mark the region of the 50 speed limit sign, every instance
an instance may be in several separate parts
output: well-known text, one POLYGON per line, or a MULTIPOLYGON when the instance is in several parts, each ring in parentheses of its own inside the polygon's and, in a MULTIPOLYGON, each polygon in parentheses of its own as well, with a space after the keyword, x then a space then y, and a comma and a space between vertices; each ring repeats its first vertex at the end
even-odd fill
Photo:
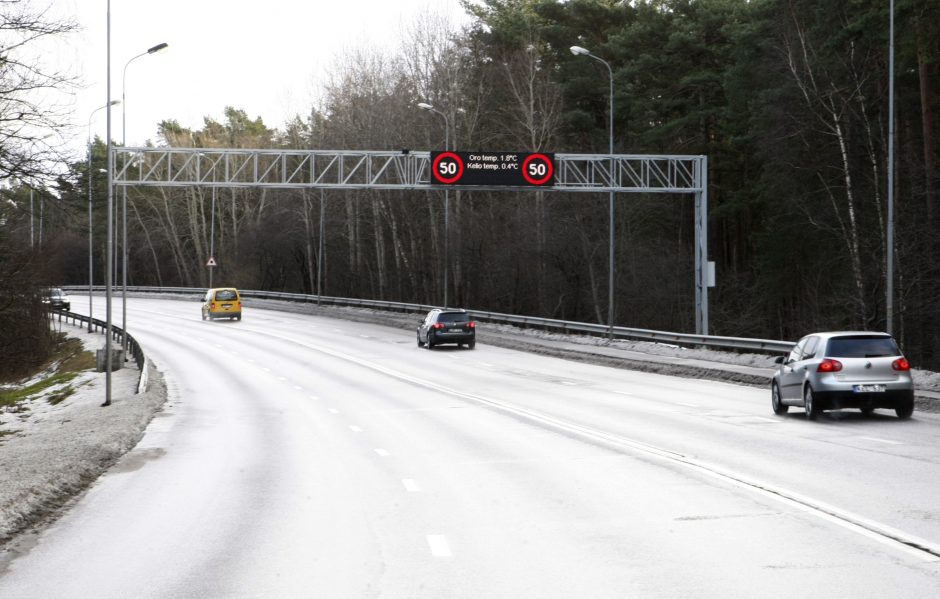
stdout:
POLYGON ((555 178, 554 155, 549 153, 487 152, 431 151, 431 183, 446 185, 465 186, 486 186, 545 187, 554 185, 555 178))
POLYGON ((457 153, 451 152, 441 152, 436 157, 432 157, 432 171, 437 182, 445 184, 454 184, 460 181, 465 171, 463 159, 457 153))

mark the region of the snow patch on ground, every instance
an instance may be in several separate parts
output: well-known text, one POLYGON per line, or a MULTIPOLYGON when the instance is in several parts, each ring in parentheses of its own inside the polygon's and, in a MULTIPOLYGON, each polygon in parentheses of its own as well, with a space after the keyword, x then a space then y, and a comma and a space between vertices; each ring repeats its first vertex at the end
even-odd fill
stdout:
MULTIPOLYGON (((131 360, 124 368, 112 373, 112 406, 102 407, 105 396, 105 373, 83 372, 69 383, 76 391, 55 406, 47 400, 57 390, 51 387, 38 396, 22 402, 19 407, 0 412, 0 543, 52 513, 68 499, 85 488, 119 457, 137 443, 154 414, 164 402, 166 394, 161 381, 152 379, 147 393, 135 395, 139 372, 131 360)), ((82 327, 65 327, 70 337, 80 338, 88 351, 93 351, 104 345, 104 335, 86 332, 82 327)))

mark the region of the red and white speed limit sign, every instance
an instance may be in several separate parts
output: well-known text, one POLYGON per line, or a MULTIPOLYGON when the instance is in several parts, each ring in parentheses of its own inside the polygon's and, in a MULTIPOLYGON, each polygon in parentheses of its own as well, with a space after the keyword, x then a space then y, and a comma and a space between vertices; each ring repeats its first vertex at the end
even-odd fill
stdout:
POLYGON ((522 176, 530 185, 542 185, 551 179, 554 173, 553 161, 547 155, 535 153, 537 154, 531 154, 523 160, 522 176))
POLYGON ((460 180, 464 172, 464 163, 462 158, 457 154, 453 152, 442 152, 433 160, 432 170, 433 176, 436 181, 443 184, 452 184, 460 180))
POLYGON ((432 151, 430 155, 431 159, 431 184, 454 186, 521 187, 552 187, 555 180, 554 155, 550 153, 532 153, 481 151, 432 151))

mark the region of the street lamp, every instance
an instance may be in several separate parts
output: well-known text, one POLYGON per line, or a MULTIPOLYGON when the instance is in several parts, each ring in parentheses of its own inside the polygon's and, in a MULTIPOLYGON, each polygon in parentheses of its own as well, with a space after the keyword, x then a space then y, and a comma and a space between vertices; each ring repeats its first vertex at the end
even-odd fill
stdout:
POLYGON ((887 334, 893 334, 894 305, 894 179, 895 109, 895 75, 894 71, 895 55, 895 11, 894 0, 890 0, 889 33, 889 99, 888 132, 887 187, 887 221, 886 244, 886 330, 887 334))
MULTIPOLYGON (((123 220, 122 229, 122 325, 124 332, 122 345, 125 355, 125 362, 127 359, 128 342, 126 317, 127 295, 127 263, 128 259, 127 236, 127 185, 122 185, 122 216, 123 220)), ((127 61, 123 69, 122 82, 122 147, 126 147, 126 77, 128 65, 138 58, 159 52, 167 48, 168 43, 160 43, 133 57, 127 61)))
POLYGON ((93 315, 92 308, 93 265, 93 218, 92 185, 92 156, 91 133, 91 127, 94 116, 97 112, 110 106, 119 104, 121 100, 114 100, 93 110, 89 116, 87 145, 88 151, 88 166, 87 170, 88 186, 88 201, 89 253, 89 287, 88 291, 89 305, 89 312, 88 333, 92 332, 92 324, 91 320, 93 315))
MULTIPOLYGON (((449 303, 449 294, 448 290, 449 280, 449 189, 445 188, 444 232, 444 305, 445 309, 449 303)), ((449 121, 446 114, 435 108, 430 104, 424 102, 420 102, 415 105, 420 109, 436 113, 444 119, 445 131, 445 151, 449 151, 449 121)))
POLYGON ((614 157, 614 84, 612 68, 608 62, 580 46, 571 46, 570 51, 577 56, 588 56, 604 64, 608 70, 610 87, 609 96, 609 143, 610 165, 610 184, 612 189, 609 194, 609 309, 608 313, 609 331, 609 339, 613 340, 614 312, 614 254, 615 232, 614 209, 615 162, 614 157))

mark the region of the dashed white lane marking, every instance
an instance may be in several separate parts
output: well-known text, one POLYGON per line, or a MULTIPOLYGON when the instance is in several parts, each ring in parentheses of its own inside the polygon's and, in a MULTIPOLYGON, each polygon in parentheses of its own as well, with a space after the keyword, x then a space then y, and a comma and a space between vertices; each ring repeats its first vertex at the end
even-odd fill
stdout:
POLYGON ((619 395, 628 396, 632 397, 634 395, 633 393, 614 390, 611 392, 619 395))
POLYGON ((389 457, 391 453, 384 449, 380 448, 377 448, 374 450, 379 456, 384 457, 389 457))
POLYGON ((490 368, 494 367, 494 365, 489 363, 484 362, 480 362, 480 365, 490 368))
POLYGON ((427 539, 432 555, 436 557, 451 557, 452 553, 448 543, 444 535, 427 535, 427 539))
POLYGON ((561 381, 559 382, 563 385, 572 386, 576 386, 577 384, 577 383, 569 381, 561 381))
POLYGON ((267 372, 270 372, 271 371, 270 368, 267 367, 263 367, 262 369, 267 372))
POLYGON ((753 416, 753 420, 761 422, 773 423, 776 424, 782 422, 780 419, 776 419, 758 416, 753 416))
POLYGON ((896 441, 878 438, 872 437, 860 437, 861 439, 892 445, 902 445, 905 443, 896 441))
POLYGON ((692 408, 698 408, 699 406, 695 404, 681 402, 677 402, 677 405, 679 405, 692 408))
POLYGON ((308 397, 312 400, 318 400, 319 398, 319 397, 315 395, 311 395, 308 397))
POLYGON ((402 479, 402 483, 408 492, 420 492, 421 490, 420 488, 414 480, 415 479, 402 479))
POLYGON ((911 534, 871 520, 784 488, 778 488, 758 479, 750 479, 745 476, 696 459, 687 455, 589 427, 554 418, 545 414, 517 407, 479 395, 433 383, 354 356, 307 343, 301 343, 306 347, 359 365, 404 381, 452 396, 466 399, 478 404, 492 407, 504 413, 512 414, 529 422, 565 431, 589 440, 601 440, 619 447, 648 454, 740 487, 754 493, 769 497, 889 546, 932 563, 940 562, 940 543, 932 542, 911 534))
POLYGON ((349 426, 349 427, 352 432, 359 433, 363 432, 363 428, 362 430, 360 427, 353 425, 349 426))
POLYGON ((328 411, 333 414, 339 414, 339 410, 331 408, 329 408, 328 411))
POLYGON ((296 390, 302 391, 304 389, 300 386, 295 385, 294 388, 296 390))

